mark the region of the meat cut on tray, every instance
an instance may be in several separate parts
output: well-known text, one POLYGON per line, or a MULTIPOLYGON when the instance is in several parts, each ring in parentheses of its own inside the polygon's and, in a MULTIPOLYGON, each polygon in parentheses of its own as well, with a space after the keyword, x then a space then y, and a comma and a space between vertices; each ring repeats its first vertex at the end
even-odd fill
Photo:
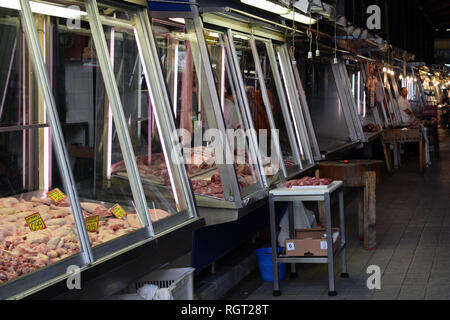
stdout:
MULTIPOLYGON (((157 154, 153 154, 150 158, 147 156, 137 156, 136 159, 139 173, 141 177, 156 181, 167 185, 169 182, 169 175, 164 156, 164 154, 161 153, 157 154)), ((197 147, 195 148, 185 149, 185 157, 187 165, 187 172, 189 177, 195 176, 211 169, 216 166, 213 149, 205 147, 197 147)), ((127 173, 126 168, 123 160, 116 163, 111 166, 112 174, 123 173, 127 173)))
POLYGON ((363 132, 371 133, 375 133, 380 131, 383 129, 378 125, 373 123, 369 123, 363 126, 363 132))
MULTIPOLYGON (((9 197, 0 199, 0 284, 54 263, 75 254, 80 251, 76 227, 70 206, 67 199, 55 205, 49 197, 43 198, 32 197, 30 201, 9 197), (47 228, 36 231, 31 231, 25 219, 37 211, 40 215, 47 228)), ((141 228, 141 223, 136 213, 128 213, 124 219, 118 219, 111 213, 110 209, 101 204, 90 202, 80 202, 84 218, 99 216, 98 230, 88 233, 92 247, 96 246, 141 228)), ((160 209, 150 209, 149 214, 153 222, 169 217, 170 213, 160 209)))
POLYGON ((321 178, 305 177, 301 179, 299 179, 291 180, 285 183, 285 187, 287 188, 291 188, 297 186, 323 186, 330 185, 333 181, 332 179, 326 178, 321 178))

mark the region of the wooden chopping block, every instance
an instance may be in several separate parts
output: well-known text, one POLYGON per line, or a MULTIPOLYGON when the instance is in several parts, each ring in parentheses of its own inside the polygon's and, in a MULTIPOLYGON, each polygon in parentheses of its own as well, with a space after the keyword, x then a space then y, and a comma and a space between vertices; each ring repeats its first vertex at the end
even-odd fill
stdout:
POLYGON ((336 161, 327 161, 319 163, 320 177, 343 181, 345 187, 365 187, 365 172, 370 171, 376 172, 377 179, 377 184, 383 184, 384 166, 384 161, 380 160, 349 160, 348 164, 336 161))

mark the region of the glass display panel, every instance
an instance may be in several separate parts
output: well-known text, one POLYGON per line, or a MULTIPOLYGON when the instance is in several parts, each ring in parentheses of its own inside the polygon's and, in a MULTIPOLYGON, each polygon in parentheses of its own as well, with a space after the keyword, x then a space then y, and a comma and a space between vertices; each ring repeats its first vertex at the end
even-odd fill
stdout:
POLYGON ((33 73, 29 54, 24 35, 20 27, 20 17, 18 11, 0 7, 0 42, 7 49, 0 54, 0 87, 4 89, 2 98, 3 110, 0 126, 0 196, 0 285, 43 268, 51 266, 75 255, 80 252, 80 244, 70 204, 63 186, 60 170, 54 157, 55 153, 51 138, 52 132, 48 125, 46 117, 46 107, 33 73), (51 198, 46 194, 51 191, 52 196, 58 195, 62 198, 51 198))
MULTIPOLYGON (((231 68, 232 58, 228 56, 223 33, 205 30, 205 35, 214 77, 218 91, 226 129, 231 130, 235 130, 235 135, 231 142, 233 143, 235 157, 234 166, 237 173, 242 197, 246 193, 242 191, 245 187, 256 184, 258 181, 256 166, 250 163, 250 149, 248 137, 245 133, 250 129, 241 97, 239 95, 238 84, 233 81, 231 68)), ((263 157, 267 162, 266 175, 274 175, 270 171, 270 159, 263 157)))

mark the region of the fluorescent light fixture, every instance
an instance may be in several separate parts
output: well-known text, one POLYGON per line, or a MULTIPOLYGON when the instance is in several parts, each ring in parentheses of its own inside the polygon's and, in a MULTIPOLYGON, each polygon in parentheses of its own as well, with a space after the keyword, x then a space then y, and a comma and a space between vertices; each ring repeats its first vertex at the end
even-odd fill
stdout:
POLYGON ((213 32, 209 32, 208 31, 207 36, 215 38, 219 38, 220 37, 219 33, 213 32))
POLYGON ((240 39, 248 40, 250 39, 246 36, 238 34, 235 34, 234 33, 233 38, 240 39))
POLYGON ((168 19, 174 22, 180 23, 181 24, 185 24, 185 19, 183 18, 170 18, 168 19))
MULTIPOLYGON (((72 19, 77 18, 81 16, 87 15, 87 13, 70 7, 65 7, 53 5, 32 1, 30 1, 30 5, 32 12, 47 15, 65 18, 72 19)), ((21 10, 19 0, 0 0, 0 7, 8 8, 10 9, 21 10)))
POLYGON ((281 15, 281 17, 298 22, 304 24, 314 24, 318 21, 316 19, 310 18, 298 12, 294 12, 292 11, 287 14, 281 15))
POLYGON ((270 1, 264 0, 241 0, 241 4, 242 3, 267 11, 280 15, 286 14, 289 13, 290 9, 281 5, 275 3, 270 1))

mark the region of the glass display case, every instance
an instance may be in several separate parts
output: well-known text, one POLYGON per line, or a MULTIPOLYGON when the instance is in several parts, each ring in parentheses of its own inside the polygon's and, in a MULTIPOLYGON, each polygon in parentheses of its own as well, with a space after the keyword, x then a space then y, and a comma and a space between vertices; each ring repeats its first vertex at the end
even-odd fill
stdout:
POLYGON ((384 81, 384 77, 382 76, 382 72, 380 67, 376 67, 375 74, 377 82, 376 90, 377 102, 383 114, 384 122, 385 120, 384 127, 389 128, 396 124, 396 115, 394 112, 392 102, 391 102, 389 93, 384 81))
POLYGON ((351 89, 352 95, 355 101, 357 113, 362 125, 363 131, 369 141, 376 137, 385 125, 387 118, 384 118, 383 110, 377 100, 376 94, 377 86, 377 81, 376 66, 372 64, 361 62, 357 62, 346 66, 351 84, 351 89))
POLYGON ((360 118, 358 113, 359 111, 358 106, 362 111, 363 107, 362 102, 362 97, 358 97, 354 98, 352 92, 352 84, 347 70, 345 61, 342 59, 336 64, 331 62, 331 67, 335 80, 339 96, 344 107, 344 113, 348 122, 349 126, 354 133, 357 139, 363 142, 367 142, 368 140, 367 136, 364 134, 360 118))
POLYGON ((0 4, 0 38, 5 49, 0 55, 0 86, 3 90, 0 112, 0 176, 3 181, 0 198, 0 298, 19 297, 47 286, 57 277, 64 277, 69 266, 85 270, 169 232, 174 232, 184 224, 198 220, 194 201, 184 165, 180 161, 182 152, 177 152, 175 140, 169 139, 175 127, 164 100, 164 81, 156 76, 161 73, 155 56, 155 44, 146 7, 97 4, 95 0, 51 2, 19 0, 0 4), (143 172, 150 175, 148 179, 140 179, 143 172))
POLYGON ((340 72, 341 68, 345 69, 345 65, 339 59, 339 65, 334 65, 333 61, 326 59, 322 59, 321 61, 305 62, 307 72, 305 80, 305 91, 308 103, 312 121, 321 153, 325 157, 335 152, 352 146, 360 141, 360 135, 358 135, 356 123, 358 124, 362 132, 361 124, 357 116, 356 111, 355 103, 350 91, 351 87, 348 75, 344 75, 340 72))
MULTIPOLYGON (((245 136, 242 115, 230 99, 221 99, 227 102, 227 108, 224 113, 220 104, 215 85, 217 74, 208 63, 208 58, 202 50, 204 42, 203 31, 194 25, 193 19, 187 19, 181 23, 166 19, 153 19, 152 24, 155 34, 157 50, 169 96, 176 126, 179 132, 188 173, 199 207, 222 207, 238 209, 246 205, 253 196, 257 197, 265 187, 260 170, 261 169, 253 143, 252 137, 245 136), (206 63, 209 70, 205 69, 206 63)), ((224 69, 220 79, 224 83, 229 80, 224 69)), ((231 87, 228 88, 227 98, 233 95, 231 87)))
POLYGON ((392 117, 394 120, 393 126, 400 126, 403 124, 398 105, 398 101, 399 93, 398 91, 396 79, 391 75, 384 72, 383 73, 383 77, 386 90, 388 99, 390 103, 391 109, 392 117))
POLYGON ((245 212, 251 209, 251 205, 265 198, 269 188, 300 173, 314 164, 314 159, 298 96, 294 91, 295 85, 291 71, 287 65, 283 43, 274 43, 269 39, 233 30, 233 23, 230 19, 227 29, 223 25, 208 24, 205 28, 200 18, 169 12, 162 14, 154 12, 152 22, 160 61, 176 125, 182 137, 183 151, 188 168, 188 172, 202 217, 207 217, 207 224, 236 220, 245 212), (222 136, 220 149, 211 137, 211 130, 222 136), (224 218, 222 212, 230 211, 230 218, 224 218), (231 159, 231 162, 221 163, 222 159, 231 159), (286 83, 289 76, 290 85, 286 83))

